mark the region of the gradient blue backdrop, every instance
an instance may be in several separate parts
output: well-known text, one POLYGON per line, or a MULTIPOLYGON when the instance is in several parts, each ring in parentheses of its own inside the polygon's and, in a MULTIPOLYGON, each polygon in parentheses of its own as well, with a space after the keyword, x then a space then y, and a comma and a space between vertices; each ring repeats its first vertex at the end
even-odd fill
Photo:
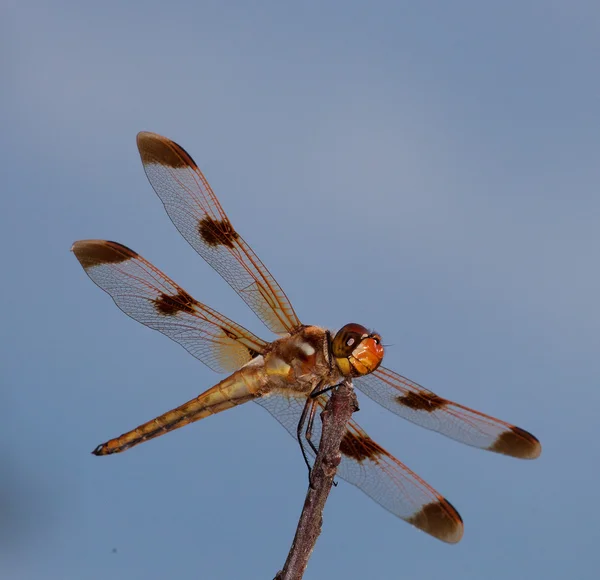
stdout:
POLYGON ((109 238, 129 245, 168 273, 193 295, 264 336, 270 337, 241 301, 177 234, 144 176, 134 142, 138 130, 156 131, 180 142, 200 164, 234 224, 277 277, 304 321, 337 328, 352 320, 377 329, 388 344, 386 364, 446 396, 529 429, 541 439, 545 450, 537 462, 523 462, 474 450, 408 424, 362 397, 358 419, 372 436, 448 497, 465 518, 465 537, 458 546, 446 546, 402 523, 345 482, 333 491, 306 578, 415 579, 598 578, 598 482, 599 332, 600 160, 599 4, 585 1, 443 2, 40 2, 8 0, 1 9, 1 268, 0 576, 13 579, 47 579, 272 578, 287 554, 305 493, 306 472, 296 444, 262 408, 250 404, 173 433, 118 457, 96 458, 89 453, 99 443, 195 396, 220 378, 171 341, 128 319, 89 281, 68 249, 76 238, 109 238))

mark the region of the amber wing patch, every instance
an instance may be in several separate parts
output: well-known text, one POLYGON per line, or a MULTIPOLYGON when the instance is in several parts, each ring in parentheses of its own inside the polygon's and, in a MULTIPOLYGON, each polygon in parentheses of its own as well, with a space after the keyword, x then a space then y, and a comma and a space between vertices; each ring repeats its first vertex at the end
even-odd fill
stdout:
MULTIPOLYGON (((224 327, 221 327, 222 332, 229 338, 233 340, 239 341, 241 337, 237 335, 233 332, 224 327)), ((261 354, 257 351, 245 345, 247 349, 249 355, 251 359, 255 358, 261 354)))

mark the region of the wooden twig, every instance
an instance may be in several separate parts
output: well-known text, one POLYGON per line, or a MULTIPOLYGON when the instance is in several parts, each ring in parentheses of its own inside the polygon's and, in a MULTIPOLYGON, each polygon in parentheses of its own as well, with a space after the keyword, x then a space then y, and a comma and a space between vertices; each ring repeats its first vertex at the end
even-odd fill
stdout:
POLYGON ((322 527, 322 513, 341 459, 340 446, 346 430, 346 426, 354 411, 358 410, 357 400, 351 382, 346 380, 341 386, 334 390, 321 415, 322 425, 322 434, 316 459, 312 469, 311 480, 292 545, 283 569, 276 575, 275 580, 300 580, 303 575, 322 527))

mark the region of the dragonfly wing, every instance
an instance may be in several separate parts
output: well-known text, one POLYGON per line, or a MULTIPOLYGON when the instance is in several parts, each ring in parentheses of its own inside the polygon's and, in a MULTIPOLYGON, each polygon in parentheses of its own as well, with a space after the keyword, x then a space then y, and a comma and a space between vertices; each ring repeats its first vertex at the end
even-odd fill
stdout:
POLYGON ((162 202, 171 220, 185 239, 227 282, 270 329, 277 334, 286 334, 301 325, 299 320, 289 300, 275 279, 249 246, 233 227, 206 179, 192 158, 182 147, 170 140, 154 133, 143 132, 138 134, 137 143, 144 169, 152 186, 162 202))
POLYGON ((211 308, 199 302, 158 269, 134 251, 121 244, 103 240, 84 240, 74 243, 72 250, 87 274, 97 285, 111 296, 118 307, 133 319, 164 334, 178 343, 195 357, 217 372, 230 372, 239 368, 256 356, 262 353, 267 343, 247 330, 211 308))
POLYGON ((420 385, 384 367, 379 367, 375 372, 355 379, 354 385, 373 400, 398 415, 416 424, 444 435, 465 444, 522 459, 536 459, 541 453, 541 445, 537 438, 527 431, 508 423, 445 399, 426 389, 420 385))
MULTIPOLYGON (((341 462, 338 468, 338 476, 359 488, 383 507, 409 523, 443 541, 450 543, 457 543, 463 535, 463 525, 461 517, 451 504, 416 474, 371 439, 355 421, 351 420, 341 444, 341 462)), ((305 404, 306 397, 292 393, 275 392, 254 400, 269 411, 292 436, 297 440, 297 426, 305 404)), ((321 435, 322 424, 320 418, 314 420, 312 436, 314 443, 318 445, 321 435)), ((319 407, 323 410, 328 398, 329 394, 323 394, 318 400, 319 407)), ((310 447, 306 446, 308 453, 314 457, 310 447)))

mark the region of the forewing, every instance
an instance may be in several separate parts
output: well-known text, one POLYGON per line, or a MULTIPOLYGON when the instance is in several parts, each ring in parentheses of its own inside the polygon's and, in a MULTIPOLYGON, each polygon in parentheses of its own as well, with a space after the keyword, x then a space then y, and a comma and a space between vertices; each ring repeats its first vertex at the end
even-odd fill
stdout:
MULTIPOLYGON (((462 538, 463 526, 461 517, 452 505, 417 475, 376 443, 361 429, 355 421, 351 420, 341 445, 341 461, 337 473, 339 477, 356 486, 389 511, 411 524, 445 542, 456 543, 462 538)), ((305 395, 296 396, 292 393, 276 392, 255 400, 273 415, 296 440, 297 438, 297 427, 306 399, 305 395)), ((316 417, 313 426, 312 439, 317 447, 320 440, 322 424, 320 417, 316 417)), ((323 394, 318 401, 319 408, 324 408, 329 394, 323 394)), ((307 452, 314 457, 310 447, 306 445, 307 452)))
POLYGON ((437 432, 460 442, 476 447, 523 459, 535 459, 541 454, 541 444, 532 434, 518 427, 443 398, 408 379, 384 367, 380 367, 374 373, 354 379, 354 385, 373 400, 398 415, 418 425, 437 432))
POLYGON ((177 342, 198 359, 217 372, 230 372, 239 368, 256 356, 262 353, 267 343, 250 332, 209 307, 197 301, 172 280, 138 254, 125 246, 114 242, 102 240, 83 240, 74 243, 72 250, 87 274, 98 286, 109 294, 120 309, 132 318, 153 329, 157 330, 177 342))
POLYGON ((138 134, 137 143, 146 175, 177 229, 188 242, 227 282, 270 329, 277 334, 284 334, 298 327, 300 323, 286 295, 267 269, 249 246, 234 229, 207 181, 189 154, 180 146, 166 138, 153 133, 143 132, 138 134))

